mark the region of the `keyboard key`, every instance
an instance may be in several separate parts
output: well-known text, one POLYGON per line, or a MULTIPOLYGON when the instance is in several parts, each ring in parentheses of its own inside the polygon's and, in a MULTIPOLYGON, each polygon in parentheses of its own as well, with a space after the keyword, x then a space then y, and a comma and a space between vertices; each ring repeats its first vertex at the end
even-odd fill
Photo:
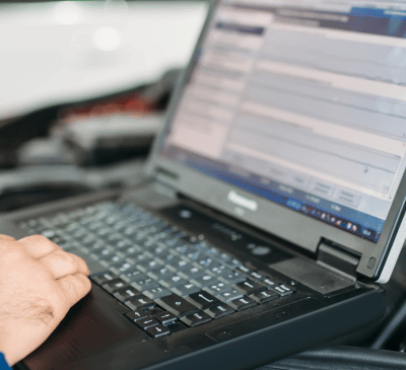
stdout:
POLYGON ((110 255, 114 254, 113 253, 113 251, 109 248, 105 247, 107 248, 105 248, 98 250, 92 252, 91 257, 95 259, 104 259, 110 255))
POLYGON ((159 280, 159 283, 163 286, 169 289, 179 285, 184 285, 188 284, 188 281, 184 279, 179 275, 175 274, 171 275, 173 276, 169 276, 159 280))
POLYGON ((186 254, 196 252, 196 249, 191 245, 185 244, 183 243, 171 249, 177 251, 175 252, 182 256, 185 256, 186 254))
POLYGON ((161 245, 159 245, 152 248, 148 249, 155 257, 159 257, 162 254, 167 251, 167 248, 161 245))
POLYGON ((121 258, 117 255, 111 255, 107 258, 100 261, 100 263, 106 267, 109 267, 113 265, 118 263, 123 262, 121 258))
POLYGON ((172 294, 172 292, 160 286, 158 286, 158 287, 147 290, 143 292, 144 295, 153 300, 166 296, 172 294))
POLYGON ((99 240, 97 240, 92 244, 88 246, 87 247, 88 251, 89 249, 89 253, 93 253, 94 252, 102 249, 106 247, 106 245, 103 241, 99 240))
POLYGON ((258 292, 257 292, 250 295, 249 297, 259 304, 261 304, 278 298, 280 296, 279 295, 272 291, 268 290, 263 290, 258 292))
POLYGON ((282 297, 289 295, 294 293, 294 291, 288 287, 287 287, 284 285, 280 285, 278 286, 273 288, 272 290, 278 294, 282 297))
POLYGON ((199 267, 198 267, 191 264, 188 267, 180 271, 179 270, 179 275, 180 275, 186 279, 190 279, 200 277, 204 275, 205 275, 205 271, 199 267))
POLYGON ((166 263, 169 265, 173 264, 175 265, 180 262, 184 260, 173 252, 171 251, 170 250, 168 255, 166 255, 166 263))
POLYGON ((226 303, 239 298, 243 297, 243 295, 240 291, 231 288, 231 289, 225 291, 216 296, 218 300, 219 300, 226 303))
POLYGON ((255 271, 251 271, 253 272, 250 272, 249 277, 253 280, 259 282, 260 282, 265 279, 265 276, 264 276, 259 273, 255 271))
POLYGON ((192 283, 202 288, 206 287, 213 283, 213 282, 217 280, 213 275, 207 273, 200 277, 196 277, 192 279, 191 278, 191 283, 192 283))
MULTIPOLYGON (((113 229, 107 227, 103 227, 103 228, 96 230, 96 234, 102 238, 103 239, 107 236, 115 232, 114 231, 113 229)), ((78 233, 79 232, 75 233, 78 234, 78 233)))
POLYGON ((210 258, 205 255, 204 256, 195 260, 194 262, 203 268, 209 268, 212 264, 217 266, 223 264, 221 264, 213 259, 214 258, 210 258))
POLYGON ((229 307, 230 306, 237 311, 239 311, 252 307, 256 305, 256 302, 252 299, 248 297, 244 296, 244 297, 228 302, 229 307))
POLYGON ((150 290, 159 286, 158 282, 144 274, 143 274, 139 276, 132 280, 131 285, 132 286, 137 289, 141 291, 150 290))
POLYGON ((146 329, 146 333, 151 336, 151 337, 156 338, 168 335, 170 334, 170 330, 169 328, 162 325, 155 325, 157 326, 150 327, 146 329))
POLYGON ((117 254, 123 257, 124 258, 136 258, 142 251, 140 248, 134 245, 132 245, 132 246, 121 249, 117 251, 117 254))
POLYGON ((133 298, 141 295, 141 292, 131 287, 126 287, 128 288, 121 289, 119 290, 114 293, 114 297, 115 297, 122 302, 124 302, 133 298))
POLYGON ((193 265, 184 259, 178 259, 180 260, 168 262, 170 263, 167 264, 172 267, 175 270, 180 271, 187 270, 193 267, 193 265))
POLYGON ((125 314, 125 316, 133 322, 135 322, 141 319, 148 317, 148 312, 143 310, 135 310, 137 311, 132 311, 125 314))
POLYGON ((230 314, 236 311, 226 304, 217 304, 205 309, 207 310, 203 311, 211 317, 216 319, 230 314))
POLYGON ((143 309, 156 306, 154 301, 153 301, 149 298, 143 295, 139 296, 135 298, 125 302, 125 305, 134 311, 141 309, 143 309))
POLYGON ((133 245, 134 244, 130 241, 126 239, 123 239, 118 241, 114 243, 111 244, 118 250, 120 250, 132 247, 133 245))
POLYGON ((94 235, 87 235, 80 241, 81 245, 88 247, 90 247, 95 244, 98 240, 94 235))
POLYGON ((245 274, 250 274, 251 272, 251 270, 243 265, 241 265, 235 269, 237 270, 235 271, 241 272, 245 274))
POLYGON ((147 317, 136 321, 135 324, 142 329, 145 330, 154 326, 159 325, 159 322, 154 318, 150 316, 147 316, 147 317))
POLYGON ((216 296, 227 290, 231 288, 231 286, 223 282, 220 282, 218 281, 213 284, 208 286, 203 289, 204 290, 208 292, 214 296, 216 296))
POLYGON ((109 244, 123 240, 124 240, 124 236, 119 233, 113 231, 112 229, 113 233, 108 235, 107 238, 107 243, 109 244))
POLYGON ((152 259, 149 261, 147 261, 137 264, 137 269, 145 273, 150 272, 148 271, 156 269, 162 266, 162 263, 158 261, 152 259))
POLYGON ((186 296, 187 296, 200 291, 200 288, 195 285, 191 283, 187 283, 187 284, 177 286, 172 288, 171 290, 176 294, 183 297, 186 296))
POLYGON ((163 312, 153 315, 155 316, 153 317, 163 324, 166 325, 175 321, 176 319, 177 321, 177 317, 174 315, 172 313, 163 311, 163 312))
POLYGON ((219 262, 212 262, 207 268, 208 271, 214 275, 219 276, 221 276, 222 273, 226 273, 226 271, 232 272, 225 266, 225 265, 219 262))
POLYGON ((219 258, 220 254, 220 251, 218 249, 211 247, 205 250, 205 254, 209 257, 215 259, 215 258, 219 258))
POLYGON ((266 278, 262 280, 261 283, 262 284, 268 287, 269 288, 275 286, 275 282, 269 278, 266 278))
POLYGON ((104 273, 91 276, 91 279, 96 283, 99 285, 102 285, 117 279, 120 277, 115 274, 110 272, 106 272, 104 273))
POLYGON ((166 277, 171 276, 175 273, 174 272, 171 268, 167 267, 163 267, 161 268, 153 269, 147 273, 148 276, 156 280, 159 280, 166 277))
POLYGON ((247 281, 239 283, 234 286, 237 290, 241 291, 243 294, 248 295, 252 294, 258 291, 263 290, 263 285, 262 285, 251 280, 247 280, 247 281))
MULTIPOLYGON (((166 247, 163 251, 162 249, 160 253, 155 255, 155 259, 165 264, 167 263, 167 259, 170 258, 168 259, 175 258, 170 256, 174 256, 174 254, 170 252, 166 247)), ((152 251, 155 249, 149 249, 152 251)))
POLYGON ((102 285, 102 288, 106 290, 108 292, 112 294, 121 289, 124 288, 128 287, 128 284, 124 281, 122 279, 118 279, 113 281, 102 285))
POLYGON ((143 275, 143 273, 135 268, 128 270, 119 276, 119 277, 128 283, 130 283, 139 277, 143 275))
POLYGON ((200 292, 195 293, 186 298, 187 300, 196 306, 200 309, 204 309, 214 304, 220 304, 221 302, 216 298, 209 293, 204 291, 200 291, 200 292))
POLYGON ((131 263, 124 261, 122 261, 109 267, 110 270, 118 275, 120 275, 132 269, 136 269, 135 268, 131 263))
POLYGON ((191 251, 185 254, 185 257, 191 261, 196 263, 198 261, 202 260, 202 258, 206 257, 204 256, 204 252, 199 250, 193 250, 195 251, 191 251))
POLYGON ((210 316, 204 312, 200 311, 198 311, 198 312, 184 316, 180 320, 188 326, 190 327, 194 327, 208 322, 212 320, 210 316))
POLYGON ((238 272, 233 271, 229 270, 231 271, 226 270, 228 271, 221 272, 218 277, 219 280, 229 284, 235 284, 243 282, 247 280, 246 276, 238 272))
POLYGON ((153 256, 146 252, 143 252, 145 253, 134 255, 136 256, 126 256, 128 257, 128 261, 132 262, 135 264, 146 265, 152 261, 153 260, 153 256))
POLYGON ((233 267, 233 268, 242 266, 242 262, 234 258, 232 258, 231 261, 230 261, 227 263, 231 266, 229 267, 233 267))
POLYGON ((177 295, 173 294, 172 295, 158 299, 156 302, 157 304, 173 314, 178 317, 184 316, 190 313, 197 312, 197 307, 188 302, 183 298, 177 295))
POLYGON ((166 240, 161 240, 160 243, 161 244, 166 247, 171 248, 175 248, 175 247, 184 243, 183 241, 177 238, 169 237, 171 238, 164 239, 166 240))
POLYGON ((231 262, 232 258, 232 257, 225 253, 221 253, 219 257, 220 261, 221 261, 226 263, 231 262))

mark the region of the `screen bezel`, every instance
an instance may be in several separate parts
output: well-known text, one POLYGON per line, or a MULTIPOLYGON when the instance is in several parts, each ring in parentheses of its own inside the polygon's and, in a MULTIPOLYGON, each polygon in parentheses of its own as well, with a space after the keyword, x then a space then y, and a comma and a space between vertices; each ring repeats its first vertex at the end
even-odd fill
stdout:
POLYGON ((159 152, 164 142, 168 128, 171 124, 183 94, 183 89, 187 84, 195 65, 195 61, 218 4, 220 0, 214 0, 209 9, 207 18, 188 66, 179 82, 171 99, 164 128, 155 143, 147 164, 146 170, 149 175, 171 186, 179 193, 276 236, 286 240, 308 251, 316 253, 319 244, 324 238, 340 245, 361 256, 356 272, 374 280, 378 280, 388 257, 398 229, 405 213, 406 181, 406 173, 404 174, 385 223, 380 237, 377 243, 372 242, 309 217, 277 204, 237 187, 211 177, 192 168, 160 156, 159 152), (237 206, 228 200, 228 194, 233 191, 240 195, 254 201, 258 204, 258 208, 254 211, 237 206), (369 262, 371 258, 375 258, 376 262, 372 267, 369 262), (165 172, 171 174, 170 176, 160 176, 165 172))

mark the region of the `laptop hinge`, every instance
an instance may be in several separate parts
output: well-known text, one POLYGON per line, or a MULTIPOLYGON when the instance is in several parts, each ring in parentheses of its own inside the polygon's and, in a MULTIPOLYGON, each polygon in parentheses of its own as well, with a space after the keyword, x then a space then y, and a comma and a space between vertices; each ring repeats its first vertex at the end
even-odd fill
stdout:
POLYGON ((320 243, 318 248, 317 263, 336 272, 349 278, 355 281, 357 276, 356 271, 360 258, 360 256, 347 250, 346 248, 328 240, 324 239, 320 243))
POLYGON ((163 195, 167 196, 171 198, 176 198, 177 196, 177 192, 175 188, 164 182, 157 180, 158 181, 154 181, 151 187, 153 188, 153 190, 163 195))

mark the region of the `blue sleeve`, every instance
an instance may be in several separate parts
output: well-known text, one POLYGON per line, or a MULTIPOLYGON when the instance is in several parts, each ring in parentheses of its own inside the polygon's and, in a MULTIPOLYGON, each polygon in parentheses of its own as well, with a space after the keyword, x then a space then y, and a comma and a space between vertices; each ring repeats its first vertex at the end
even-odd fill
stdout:
POLYGON ((5 362, 4 354, 0 352, 0 370, 11 370, 11 369, 8 365, 6 361, 5 362))

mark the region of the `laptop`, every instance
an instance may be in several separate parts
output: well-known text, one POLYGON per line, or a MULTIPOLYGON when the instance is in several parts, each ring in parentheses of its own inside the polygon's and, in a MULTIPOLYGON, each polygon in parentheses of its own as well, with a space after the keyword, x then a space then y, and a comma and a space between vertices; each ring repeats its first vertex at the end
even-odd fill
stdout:
POLYGON ((252 369, 275 360, 356 332, 379 321, 385 310, 383 285, 389 280, 406 236, 405 209, 406 183, 405 82, 404 67, 406 7, 403 3, 366 1, 226 0, 214 2, 189 66, 174 95, 165 128, 156 143, 145 170, 145 177, 133 188, 87 195, 18 212, 1 218, 1 232, 18 237, 40 232, 67 250, 84 258, 91 268, 92 292, 74 307, 48 341, 19 365, 26 369, 100 369, 130 370, 147 369, 252 369))

